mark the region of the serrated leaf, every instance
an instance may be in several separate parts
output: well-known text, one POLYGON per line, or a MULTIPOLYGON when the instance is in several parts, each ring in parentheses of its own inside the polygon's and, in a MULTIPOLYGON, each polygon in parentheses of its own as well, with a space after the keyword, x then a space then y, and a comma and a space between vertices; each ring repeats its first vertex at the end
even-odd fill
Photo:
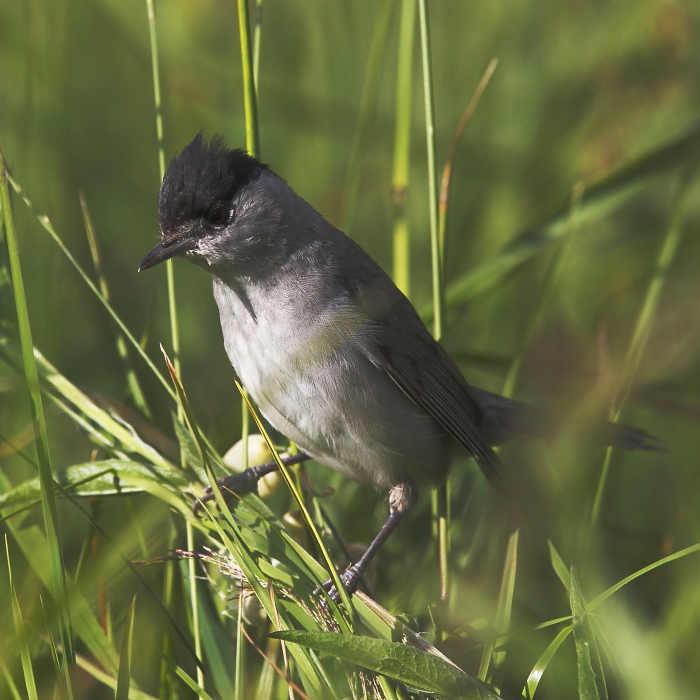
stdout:
POLYGON ((391 678, 421 691, 444 697, 462 700, 495 700, 500 697, 452 664, 438 657, 407 645, 363 636, 322 632, 284 631, 269 634, 274 638, 308 647, 391 678))

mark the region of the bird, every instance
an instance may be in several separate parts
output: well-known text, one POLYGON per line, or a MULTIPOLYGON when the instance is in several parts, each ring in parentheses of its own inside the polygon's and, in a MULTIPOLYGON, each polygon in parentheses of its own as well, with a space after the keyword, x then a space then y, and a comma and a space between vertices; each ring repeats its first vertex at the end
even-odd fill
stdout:
MULTIPOLYGON (((418 498, 420 488, 442 484, 448 475, 454 442, 467 451, 491 484, 502 485, 502 468, 494 447, 513 438, 547 436, 557 421, 546 410, 469 385, 450 356, 429 332, 413 305, 381 267, 354 240, 333 226, 269 167, 241 149, 231 149, 220 133, 206 140, 201 131, 171 161, 161 184, 158 207, 160 239, 139 265, 140 272, 173 257, 185 258, 210 274, 219 314, 225 349, 236 374, 269 423, 302 450, 291 462, 309 457, 347 477, 388 492, 389 516, 363 556, 339 577, 348 594, 354 593, 367 566, 418 498)), ((642 429, 609 423, 602 432, 604 443, 629 449, 662 450, 662 443, 642 429)), ((246 475, 251 484, 276 465, 272 463, 249 469, 246 475)), ((337 592, 328 581, 325 587, 337 598, 337 592)))

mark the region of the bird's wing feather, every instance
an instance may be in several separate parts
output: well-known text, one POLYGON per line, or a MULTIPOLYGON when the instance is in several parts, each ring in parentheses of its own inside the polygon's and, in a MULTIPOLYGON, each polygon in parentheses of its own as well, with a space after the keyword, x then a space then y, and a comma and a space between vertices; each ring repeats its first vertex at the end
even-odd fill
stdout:
POLYGON ((374 267, 347 281, 347 286, 355 301, 372 322, 374 332, 364 348, 368 358, 391 378, 412 401, 422 408, 431 416, 476 459, 479 466, 490 481, 498 482, 498 459, 484 437, 484 414, 476 396, 451 358, 431 336, 411 304, 386 275, 374 267))

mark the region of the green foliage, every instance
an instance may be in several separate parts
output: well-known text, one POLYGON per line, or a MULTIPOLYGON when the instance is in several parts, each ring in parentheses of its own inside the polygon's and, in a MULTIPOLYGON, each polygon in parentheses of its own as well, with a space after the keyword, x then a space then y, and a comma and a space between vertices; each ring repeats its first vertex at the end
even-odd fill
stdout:
POLYGON ((11 0, 0 9, 0 143, 14 197, 3 196, 0 235, 0 520, 8 545, 0 586, 5 633, 0 640, 0 696, 110 698, 389 698, 444 697, 689 699, 700 693, 699 494, 697 483, 700 368, 700 196, 696 165, 700 140, 700 98, 694 80, 700 60, 700 16, 692 3, 644 0, 633 3, 561 3, 554 0, 496 3, 381 2, 223 3, 24 2, 11 0), (427 493, 391 539, 368 580, 372 596, 359 593, 340 607, 313 592, 378 530, 386 512, 385 498, 313 464, 288 470, 288 485, 265 503, 253 493, 193 513, 192 504, 224 469, 220 457, 245 431, 240 398, 223 347, 207 276, 183 263, 137 277, 136 266, 156 238, 158 185, 166 160, 199 130, 226 132, 231 143, 254 150, 310 202, 359 241, 399 282, 435 329, 472 383, 547 405, 568 418, 552 440, 503 446, 500 457, 518 484, 512 501, 491 493, 466 458, 457 458, 450 483, 431 515, 427 493), (617 417, 663 438, 669 453, 607 453, 587 439, 592 424, 617 417), (438 201, 436 175, 449 163, 449 200, 438 201), (481 95, 462 134, 460 123, 476 91, 481 95), (173 358, 174 390, 159 345, 173 358))
POLYGON ((423 692, 442 697, 467 700, 494 700, 498 698, 484 686, 468 676, 457 667, 443 659, 410 646, 379 639, 337 633, 288 631, 272 633, 270 637, 312 648, 317 651, 379 673, 423 692))

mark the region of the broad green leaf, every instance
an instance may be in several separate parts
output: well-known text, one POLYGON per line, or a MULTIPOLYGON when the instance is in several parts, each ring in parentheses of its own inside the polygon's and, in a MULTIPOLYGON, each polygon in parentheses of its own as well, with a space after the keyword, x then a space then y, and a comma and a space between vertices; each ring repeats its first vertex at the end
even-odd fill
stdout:
MULTIPOLYGON (((55 475, 56 481, 74 495, 83 497, 104 496, 146 491, 163 498, 169 503, 173 500, 173 491, 179 492, 187 486, 187 481, 182 472, 171 467, 156 466, 125 460, 112 459, 71 466, 55 475)), ((40 497, 40 487, 38 477, 24 482, 6 493, 0 494, 0 508, 14 510, 28 506, 38 501, 40 497)))
POLYGON ((404 644, 354 635, 320 632, 284 631, 268 635, 289 643, 299 644, 389 677, 424 692, 450 698, 469 700, 493 700, 499 698, 485 686, 466 674, 457 667, 441 658, 404 644))
POLYGON ((570 590, 571 583, 569 570, 567 568, 551 540, 548 540, 548 545, 552 566, 555 572, 562 583, 566 587, 567 591, 570 590))

